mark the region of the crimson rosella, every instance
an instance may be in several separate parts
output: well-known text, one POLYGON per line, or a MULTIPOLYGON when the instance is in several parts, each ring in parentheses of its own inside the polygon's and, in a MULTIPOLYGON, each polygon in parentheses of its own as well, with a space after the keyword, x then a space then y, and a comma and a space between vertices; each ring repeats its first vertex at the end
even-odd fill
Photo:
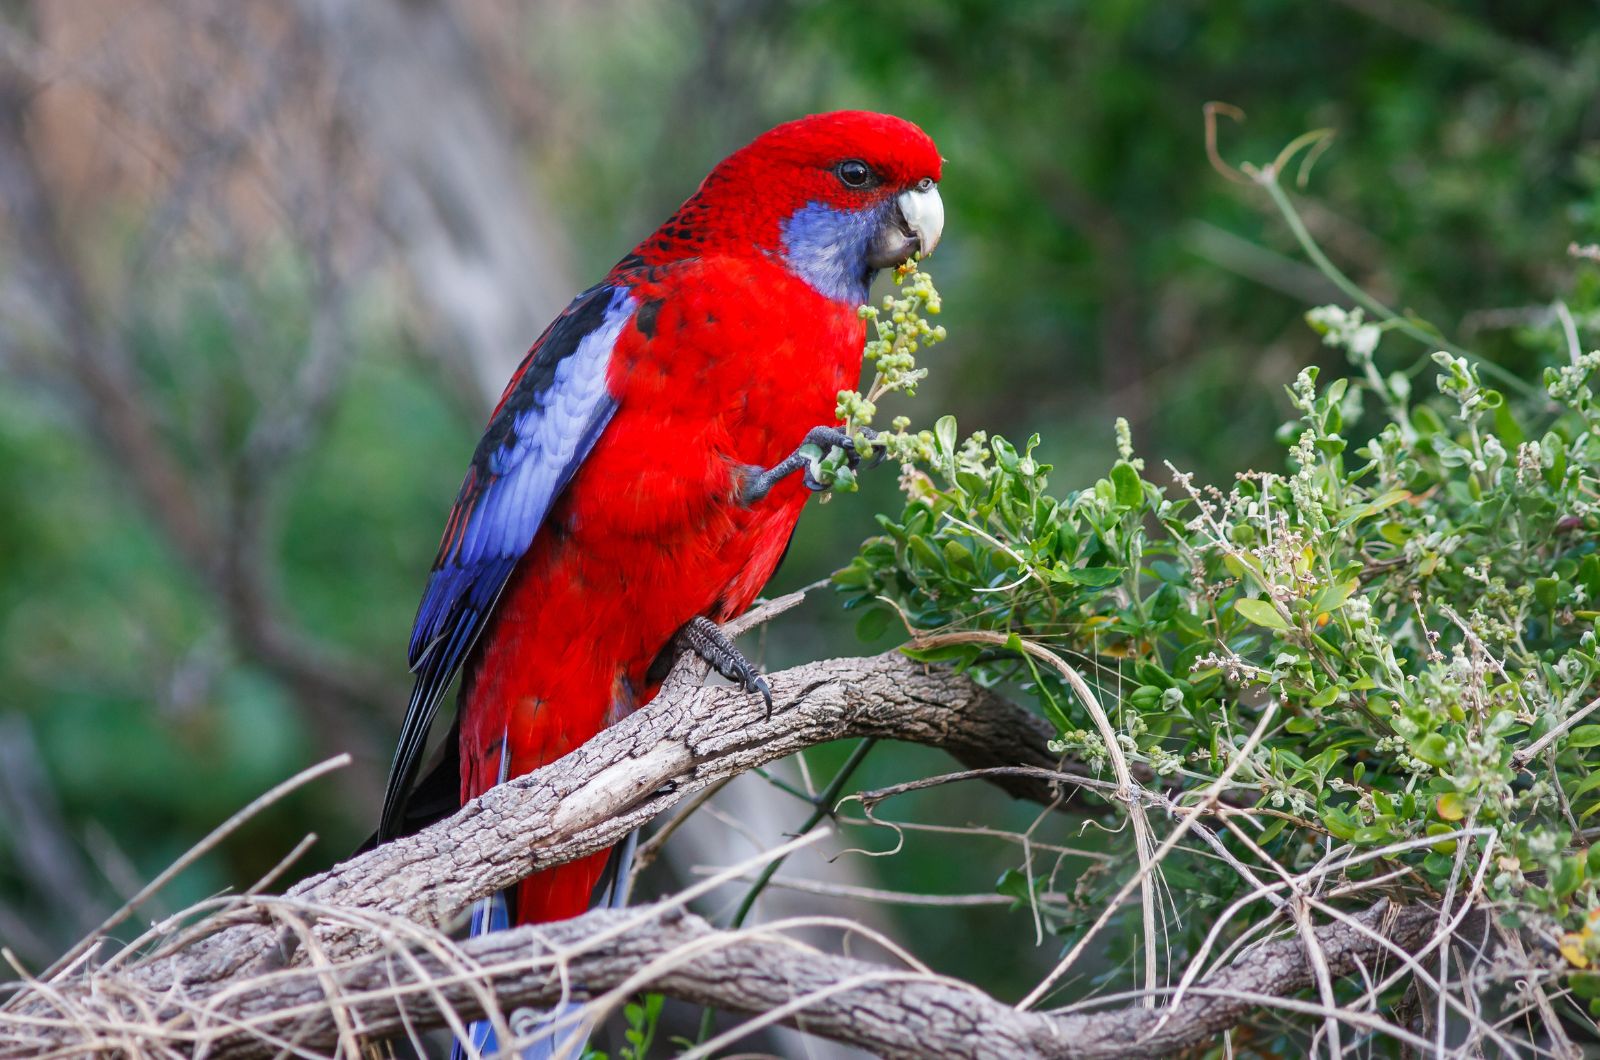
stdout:
MULTIPOLYGON (((837 395, 857 381, 866 325, 857 312, 877 271, 933 249, 942 232, 941 160, 932 140, 911 122, 876 113, 848 111, 806 117, 774 128, 718 164, 676 213, 566 309, 537 340, 504 391, 466 473, 416 617, 409 655, 417 679, 391 772, 378 839, 400 835, 505 780, 554 761, 652 698, 678 647, 691 649, 750 691, 769 695, 766 682, 715 626, 747 610, 782 558, 814 480, 801 444, 850 445, 833 422, 837 395), (458 671, 463 674, 453 751, 418 785, 420 755, 440 701, 458 671)), ((522 881, 506 904, 513 923, 568 918, 588 908, 610 852, 603 851, 522 881)))

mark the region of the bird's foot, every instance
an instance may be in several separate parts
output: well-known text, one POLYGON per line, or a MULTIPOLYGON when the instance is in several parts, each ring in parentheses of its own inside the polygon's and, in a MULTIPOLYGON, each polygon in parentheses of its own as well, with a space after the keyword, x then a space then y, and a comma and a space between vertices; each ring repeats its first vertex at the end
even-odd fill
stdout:
POLYGON ((770 685, 755 666, 748 661, 733 642, 716 623, 705 617, 696 617, 685 624, 678 636, 684 649, 692 651, 721 675, 739 685, 747 692, 758 692, 764 700, 769 718, 772 710, 773 703, 770 685))
MULTIPOLYGON (((791 455, 769 469, 754 469, 745 482, 740 499, 748 506, 764 498, 777 483, 789 475, 799 471, 807 488, 814 492, 829 488, 815 476, 815 469, 831 448, 844 450, 846 464, 853 472, 862 464, 862 455, 853 437, 838 426, 818 426, 808 432, 804 441, 791 455)), ((880 444, 874 444, 878 436, 876 431, 864 427, 857 430, 867 438, 870 453, 866 466, 871 469, 881 463, 888 450, 880 444)))

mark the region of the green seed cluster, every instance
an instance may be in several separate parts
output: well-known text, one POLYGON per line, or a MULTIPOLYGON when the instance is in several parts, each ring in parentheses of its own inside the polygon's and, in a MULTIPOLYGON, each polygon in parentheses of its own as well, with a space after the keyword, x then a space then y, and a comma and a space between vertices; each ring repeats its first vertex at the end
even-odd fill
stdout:
MULTIPOLYGON (((901 392, 914 397, 917 384, 927 376, 927 370, 917 366, 915 353, 946 338, 946 329, 925 319, 941 312, 941 299, 930 274, 921 270, 916 258, 897 268, 892 279, 898 291, 885 295, 879 305, 862 305, 857 311, 861 319, 871 322, 873 335, 866 343, 865 356, 874 368, 874 380, 865 394, 853 389, 839 391, 836 414, 863 453, 870 444, 886 448, 889 457, 904 464, 932 459, 935 439, 930 431, 910 431, 911 419, 898 415, 891 423, 891 430, 870 439, 864 429, 870 427, 877 412, 877 402, 887 394, 901 392)), ((855 490, 856 480, 843 452, 836 449, 820 456, 812 473, 835 490, 855 490)))

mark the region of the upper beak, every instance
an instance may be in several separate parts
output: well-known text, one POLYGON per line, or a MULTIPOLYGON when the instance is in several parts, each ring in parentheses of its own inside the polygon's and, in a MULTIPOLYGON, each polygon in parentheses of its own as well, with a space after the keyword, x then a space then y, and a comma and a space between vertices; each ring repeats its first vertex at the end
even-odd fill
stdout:
POLYGON ((908 189, 896 197, 894 211, 874 235, 868 247, 867 263, 872 269, 896 267, 918 253, 924 256, 930 254, 940 241, 944 220, 944 210, 937 186, 929 182, 926 187, 908 189))
POLYGON ((920 253, 924 256, 931 254, 940 240, 944 223, 944 209, 937 185, 931 185, 925 189, 911 189, 901 193, 897 198, 897 204, 909 230, 917 237, 920 253))

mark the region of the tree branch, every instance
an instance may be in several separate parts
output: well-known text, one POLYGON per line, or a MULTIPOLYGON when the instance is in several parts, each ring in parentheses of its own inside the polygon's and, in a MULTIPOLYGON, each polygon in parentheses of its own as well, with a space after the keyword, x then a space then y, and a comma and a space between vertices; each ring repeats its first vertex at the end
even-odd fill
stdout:
MULTIPOLYGON (((832 740, 874 736, 943 748, 967 765, 1024 764, 1047 768, 1056 764, 1047 723, 974 682, 891 653, 873 658, 824 660, 771 675, 775 706, 769 718, 761 699, 734 688, 691 686, 690 663, 682 663, 653 702, 553 764, 496 787, 441 823, 358 856, 292 888, 286 897, 319 905, 355 907, 433 928, 448 928, 474 902, 542 869, 609 847, 640 826, 717 782, 832 740)), ((278 950, 277 935, 257 925, 230 929, 140 971, 150 983, 218 984, 274 961, 278 950)), ((333 960, 369 949, 373 941, 351 927, 324 925, 318 941, 333 960)), ((1026 782, 1048 803, 1048 783, 1032 778, 1006 778, 1018 792, 1026 782)))
MULTIPOLYGON (((340 1051, 356 1036, 382 1037, 529 1005, 650 988, 699 1004, 747 1012, 889 1055, 972 1057, 1098 1057, 1158 1055, 1211 1036, 1255 1011, 1264 998, 1288 996, 1312 982, 1304 945, 1296 938, 1259 945, 1191 989, 1175 1011, 1135 1007, 1086 1015, 1050 1015, 1017 1010, 960 981, 821 953, 781 936, 778 924, 739 932, 719 931, 671 902, 491 935, 456 945, 442 935, 474 901, 541 869, 599 850, 721 780, 832 739, 875 736, 942 747, 969 765, 1054 765, 1042 721, 970 680, 891 655, 817 662, 772 675, 776 708, 768 717, 760 699, 733 688, 694 686, 691 662, 682 662, 654 702, 557 762, 492 790, 443 823, 345 862, 294 887, 284 897, 229 900, 223 913, 177 934, 146 957, 73 971, 27 989, 1 1011, 0 1058, 133 1046, 135 1051, 252 1057, 292 1048, 317 1053, 340 1051)), ((1315 929, 1320 949, 1335 976, 1383 959, 1383 942, 1414 949, 1437 921, 1433 912, 1413 906, 1391 913, 1382 901, 1358 916, 1370 933, 1342 922, 1315 929)))
MULTIPOLYGON (((1059 1015, 1020 1011, 965 983, 921 971, 826 954, 784 936, 774 926, 723 932, 672 904, 660 904, 626 911, 596 910, 572 920, 496 933, 467 941, 451 952, 375 953, 332 968, 322 963, 264 976, 186 1002, 180 1015, 142 1024, 140 1045, 152 1053, 175 1050, 238 1060, 277 1055, 286 1041, 311 1054, 332 1054, 340 1044, 341 1024, 371 1038, 394 1037, 477 1018, 486 1013, 486 983, 498 1012, 623 995, 649 989, 695 1004, 761 1016, 781 1012, 780 1023, 891 1057, 1098 1060, 1162 1056, 1209 1040, 1254 1012, 1263 999, 1289 996, 1313 982, 1307 949, 1297 938, 1270 942, 1248 951, 1223 970, 1193 986, 1175 1011, 1129 1006, 1099 1013, 1059 1015)), ((1332 975, 1383 962, 1384 941, 1408 950, 1420 946, 1436 923, 1436 912, 1415 906, 1395 909, 1382 900, 1355 917, 1372 935, 1339 921, 1315 930, 1332 975)), ((15 1056, 63 1043, 34 1036, 15 1056)), ((115 1026, 115 1019, 84 1020, 78 999, 79 1024, 115 1026)), ((390 935, 397 950, 406 940, 390 935)))

